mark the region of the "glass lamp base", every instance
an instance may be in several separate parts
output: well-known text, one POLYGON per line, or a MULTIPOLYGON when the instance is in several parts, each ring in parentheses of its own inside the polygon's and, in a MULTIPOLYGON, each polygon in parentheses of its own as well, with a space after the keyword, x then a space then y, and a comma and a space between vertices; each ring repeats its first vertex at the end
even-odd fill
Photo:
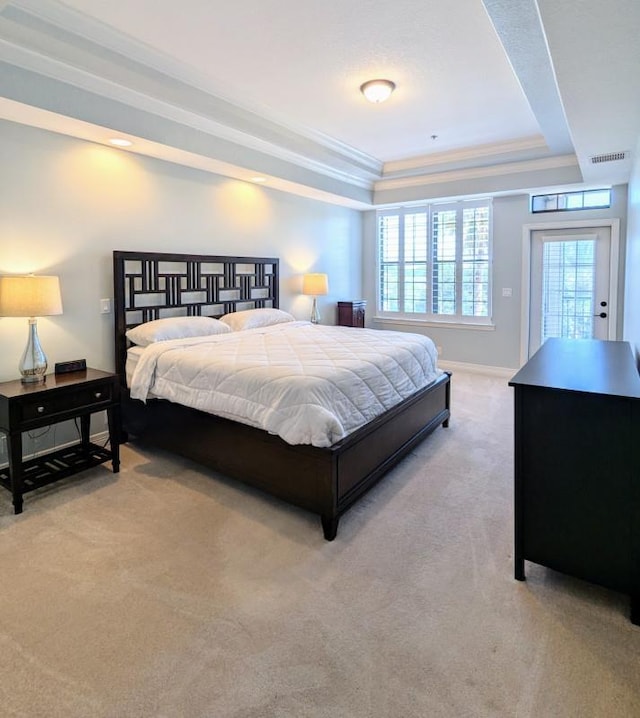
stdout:
POLYGON ((29 337, 28 342, 23 354, 19 365, 19 369, 22 376, 21 383, 40 383, 45 381, 45 376, 47 368, 47 360, 39 341, 37 330, 37 322, 35 318, 29 318, 29 337))
POLYGON ((318 324, 320 321, 320 313, 317 304, 317 300, 314 295, 313 300, 312 310, 310 319, 311 323, 318 324))
POLYGON ((44 373, 37 375, 23 375, 21 378, 21 382, 26 384, 39 383, 45 383, 45 376, 46 368, 44 373))

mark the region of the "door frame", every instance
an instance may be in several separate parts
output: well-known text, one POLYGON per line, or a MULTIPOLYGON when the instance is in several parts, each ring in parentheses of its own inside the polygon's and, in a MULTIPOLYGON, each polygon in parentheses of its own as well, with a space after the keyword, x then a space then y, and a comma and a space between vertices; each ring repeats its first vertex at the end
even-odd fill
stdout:
POLYGON ((608 339, 614 341, 617 337, 617 318, 619 258, 620 218, 604 219, 568 221, 542 222, 523 224, 522 247, 521 315, 520 365, 524 365, 528 359, 530 322, 531 260, 532 233, 536 231, 574 229, 583 229, 593 227, 609 227, 611 236, 609 282, 609 316, 608 339))

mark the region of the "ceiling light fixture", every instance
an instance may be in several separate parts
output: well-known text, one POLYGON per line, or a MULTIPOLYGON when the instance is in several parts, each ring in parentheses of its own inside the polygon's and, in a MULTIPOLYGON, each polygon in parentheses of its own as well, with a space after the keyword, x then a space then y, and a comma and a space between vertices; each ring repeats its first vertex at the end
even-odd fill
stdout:
POLYGON ((127 147, 132 146, 132 142, 126 139, 120 138, 114 138, 109 140, 109 143, 114 146, 121 147, 127 147))
POLYGON ((375 103, 381 103, 388 99, 396 86, 394 82, 384 79, 375 79, 363 83, 359 88, 368 101, 375 103))

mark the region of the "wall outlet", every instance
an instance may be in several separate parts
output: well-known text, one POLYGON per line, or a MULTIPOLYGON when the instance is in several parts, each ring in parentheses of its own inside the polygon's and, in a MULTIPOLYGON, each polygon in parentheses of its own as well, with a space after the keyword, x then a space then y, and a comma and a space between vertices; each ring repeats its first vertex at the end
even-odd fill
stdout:
POLYGON ((103 314, 107 314, 111 313, 111 299, 107 298, 105 298, 100 300, 100 313, 103 314))
POLYGON ((502 297, 512 297, 512 288, 502 288, 502 297))

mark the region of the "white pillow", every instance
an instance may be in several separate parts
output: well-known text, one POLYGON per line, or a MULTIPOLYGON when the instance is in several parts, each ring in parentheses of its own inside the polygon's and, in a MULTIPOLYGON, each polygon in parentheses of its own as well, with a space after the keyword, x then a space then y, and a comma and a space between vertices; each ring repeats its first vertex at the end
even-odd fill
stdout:
POLYGON ((221 317, 221 321, 230 327, 233 331, 237 331, 268 326, 281 323, 295 321, 295 317, 285 311, 273 308, 259 308, 257 309, 245 310, 227 314, 221 317))
POLYGON ((139 325, 126 331, 126 335, 129 340, 138 346, 145 347, 155 342, 176 339, 221 334, 231 331, 227 325, 212 317, 194 316, 169 317, 151 321, 139 325))

